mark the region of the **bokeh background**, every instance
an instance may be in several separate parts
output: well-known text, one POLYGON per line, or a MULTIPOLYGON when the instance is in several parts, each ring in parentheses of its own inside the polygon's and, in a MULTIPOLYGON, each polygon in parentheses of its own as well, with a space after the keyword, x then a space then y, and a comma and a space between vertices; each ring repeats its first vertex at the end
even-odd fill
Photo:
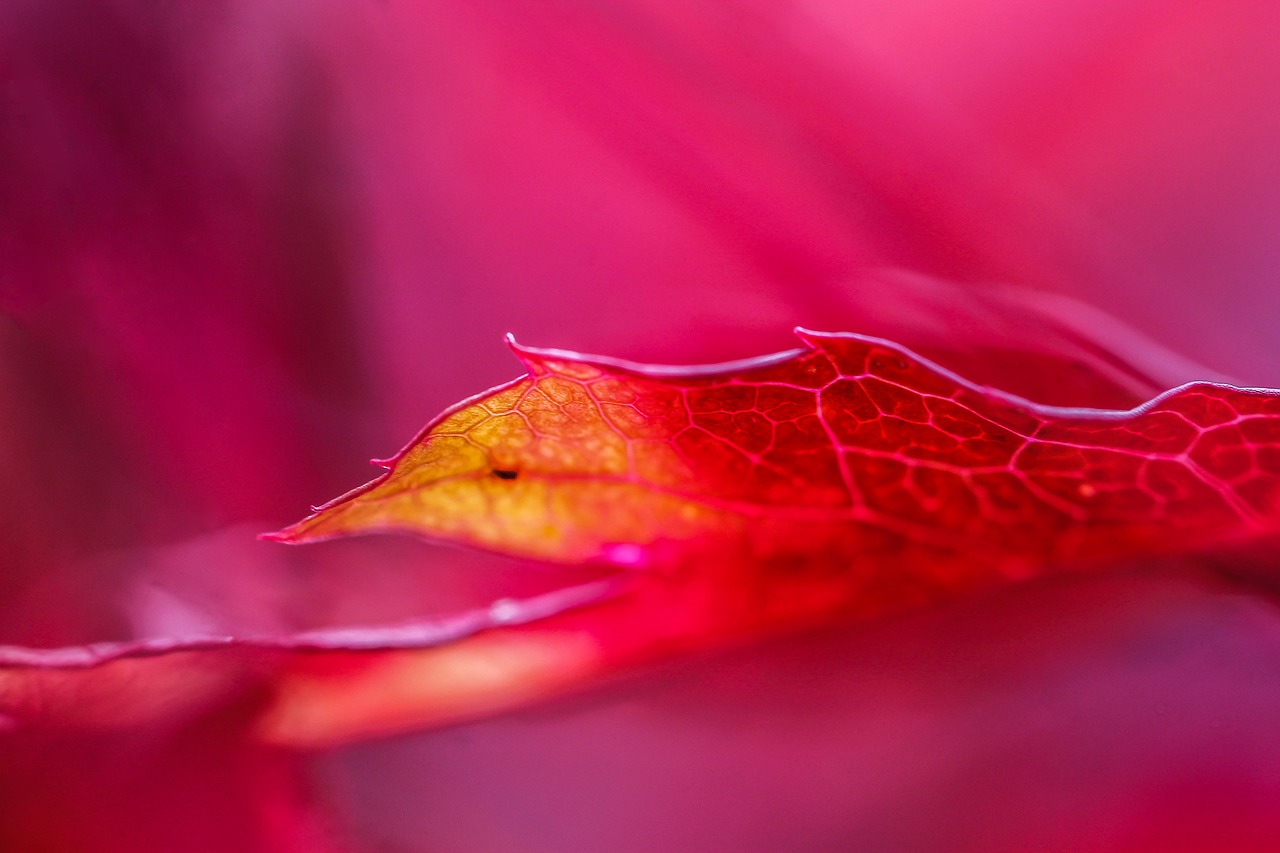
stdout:
MULTIPOLYGON (((917 0, 910 2, 288 2, 167 3, 7 0, 0 16, 0 643, 47 647, 232 624, 264 631, 392 618, 486 594, 492 580, 429 574, 440 553, 417 543, 357 543, 286 555, 252 537, 365 480, 365 458, 390 454, 441 408, 518 372, 500 337, 510 330, 525 342, 677 364, 741 357, 792 347, 791 326, 870 332, 903 296, 896 267, 949 281, 956 299, 1004 284, 1091 302, 1190 359, 1251 385, 1280 385, 1280 7, 1268 2, 917 0)), ((119 715, 106 730, 15 730, 0 741, 0 848, 19 850, 301 850, 438 851, 1275 849, 1280 833, 1280 619, 1272 602, 1211 579, 1198 566, 1121 566, 1114 577, 1048 583, 895 621, 675 665, 496 720, 303 754, 253 745, 245 727, 268 684, 234 680, 178 714, 119 715)))

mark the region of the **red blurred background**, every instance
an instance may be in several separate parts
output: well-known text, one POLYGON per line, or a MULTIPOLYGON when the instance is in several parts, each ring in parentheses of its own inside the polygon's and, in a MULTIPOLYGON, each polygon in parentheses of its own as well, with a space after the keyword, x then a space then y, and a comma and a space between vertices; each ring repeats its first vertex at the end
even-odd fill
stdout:
MULTIPOLYGON (((716 361, 792 347, 791 326, 872 332, 901 296, 890 266, 958 282, 955 294, 1005 283, 1090 301, 1191 358, 1253 385, 1280 385, 1280 109, 1280 7, 1251 2, 752 2, 141 3, 11 0, 0 8, 0 564, 0 643, 49 646, 185 629, 209 620, 265 630, 402 616, 485 592, 493 582, 461 574, 429 583, 427 545, 370 542, 302 555, 251 539, 367 478, 363 458, 390 454, 441 408, 518 372, 500 338, 660 362, 716 361)), ((503 719, 306 755, 265 751, 243 741, 243 719, 261 685, 247 684, 193 716, 87 734, 11 734, 0 748, 0 846, 17 850, 572 850, 883 850, 1276 849, 1280 779, 1280 626, 1271 604, 1205 581, 1193 568, 1144 566, 1088 582, 1048 584, 900 621, 672 667, 503 719)))

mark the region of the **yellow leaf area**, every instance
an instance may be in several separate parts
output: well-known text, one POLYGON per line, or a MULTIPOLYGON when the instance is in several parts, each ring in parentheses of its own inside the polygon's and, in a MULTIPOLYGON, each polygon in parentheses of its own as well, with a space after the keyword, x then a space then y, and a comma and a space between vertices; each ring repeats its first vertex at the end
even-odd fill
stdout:
POLYGON ((599 560, 627 565, 660 540, 676 542, 739 526, 740 520, 691 497, 696 482, 691 468, 668 440, 689 422, 678 388, 637 377, 610 377, 594 365, 545 358, 536 362, 536 373, 445 413, 395 459, 386 475, 322 508, 308 518, 272 537, 282 541, 299 542, 373 531, 404 531, 529 559, 576 564, 599 560))

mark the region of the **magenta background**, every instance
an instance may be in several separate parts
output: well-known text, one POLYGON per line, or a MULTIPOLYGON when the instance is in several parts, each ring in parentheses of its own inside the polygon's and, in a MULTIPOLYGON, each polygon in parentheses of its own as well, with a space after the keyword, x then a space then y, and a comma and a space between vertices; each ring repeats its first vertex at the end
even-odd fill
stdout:
MULTIPOLYGON (((366 478, 363 457, 391 453, 442 407, 518 371, 501 338, 648 360, 694 363, 791 347, 790 326, 862 331, 867 294, 895 299, 878 268, 900 266, 981 288, 994 281, 1078 296, 1248 384, 1280 385, 1280 110, 1280 11, 1272 4, 1170 2, 658 3, 81 3, 31 1, 0 8, 0 482, 0 641, 52 646, 188 624, 145 596, 154 587, 227 600, 221 616, 263 628, 396 616, 483 593, 492 580, 450 577, 442 594, 418 570, 433 552, 392 543, 285 556, 250 539, 366 478)), ((0 749, 0 836, 16 849, 315 849, 317 832, 369 850, 767 850, 1274 849, 1280 788, 1280 626, 1272 606, 1181 567, 1131 567, 1113 579, 1041 585, 910 619, 677 666, 500 720, 299 757, 242 746, 234 707, 170 728, 11 741, 0 749), (301 830, 297 812, 314 799, 322 812, 301 830)))

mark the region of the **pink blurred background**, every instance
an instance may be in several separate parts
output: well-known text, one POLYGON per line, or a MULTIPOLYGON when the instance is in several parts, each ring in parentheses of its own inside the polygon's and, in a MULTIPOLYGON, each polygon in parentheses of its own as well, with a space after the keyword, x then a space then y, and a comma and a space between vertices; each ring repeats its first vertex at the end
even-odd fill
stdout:
MULTIPOLYGON (((366 457, 390 454, 441 408, 519 371, 500 338, 661 362, 717 361, 791 347, 791 326, 874 332, 897 298, 891 266, 958 282, 958 294, 1000 283, 1078 297, 1248 385, 1280 385, 1280 53, 1280 8, 1266 2, 742 2, 144 3, 13 0, 0 8, 0 449, 0 643, 49 646, 190 628, 207 618, 265 630, 400 617, 489 593, 497 582, 458 571, 439 580, 423 569, 439 552, 398 540, 290 551, 251 539, 367 478, 366 457)), ((1280 787, 1280 624, 1272 604, 1206 581, 1197 568, 1143 566, 1107 579, 1042 585, 908 619, 682 664, 498 720, 305 755, 265 752, 242 741, 242 718, 258 684, 189 719, 88 735, 9 735, 0 749, 0 836, 6 849, 498 851, 1276 849, 1280 787)))

